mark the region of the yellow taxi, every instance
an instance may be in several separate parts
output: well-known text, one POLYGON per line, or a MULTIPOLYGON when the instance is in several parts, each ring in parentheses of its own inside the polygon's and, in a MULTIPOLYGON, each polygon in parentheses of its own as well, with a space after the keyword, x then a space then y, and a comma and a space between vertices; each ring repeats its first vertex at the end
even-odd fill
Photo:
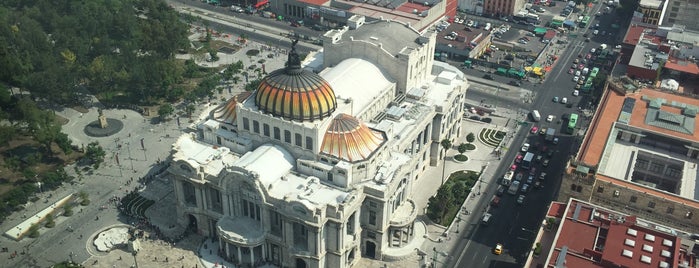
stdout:
POLYGON ((497 243, 493 250, 493 253, 496 255, 501 255, 503 250, 503 245, 499 243, 497 243))

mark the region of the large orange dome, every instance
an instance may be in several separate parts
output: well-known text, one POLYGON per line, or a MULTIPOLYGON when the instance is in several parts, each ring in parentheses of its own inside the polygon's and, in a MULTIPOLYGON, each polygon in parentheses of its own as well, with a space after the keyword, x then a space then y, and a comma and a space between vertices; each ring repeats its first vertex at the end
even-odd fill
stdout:
POLYGON ((321 152, 351 162, 363 160, 367 159, 385 140, 384 136, 380 132, 371 130, 358 119, 350 115, 344 114, 339 114, 331 123, 325 133, 321 147, 321 152))
POLYGON ((324 118, 329 116, 335 111, 337 103, 334 92, 327 81, 315 73, 302 69, 300 65, 299 57, 294 48, 292 47, 286 67, 282 69, 274 71, 263 79, 257 89, 255 99, 255 104, 261 111, 290 120, 301 121, 311 121, 324 118))

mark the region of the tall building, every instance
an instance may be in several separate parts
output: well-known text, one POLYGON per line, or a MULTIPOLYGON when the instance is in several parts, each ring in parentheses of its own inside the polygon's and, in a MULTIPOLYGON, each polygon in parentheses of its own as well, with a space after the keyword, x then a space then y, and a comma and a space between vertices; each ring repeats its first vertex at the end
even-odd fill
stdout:
POLYGON ((523 8, 526 1, 522 0, 483 0, 483 14, 492 15, 496 17, 508 16, 512 16, 518 12, 523 8))
POLYGON ((699 14, 699 0, 669 0, 664 16, 663 14, 662 25, 667 26, 671 26, 675 24, 684 25, 689 30, 699 31, 699 16, 696 15, 699 14))
POLYGON ((639 4, 638 11, 643 14, 642 22, 653 25, 659 25, 662 21, 662 14, 664 9, 667 2, 666 0, 641 0, 639 4))
POLYGON ((286 67, 266 75, 255 92, 238 95, 214 110, 208 119, 199 125, 200 133, 184 135, 173 145, 172 164, 168 170, 174 182, 177 212, 172 219, 218 241, 221 256, 237 264, 252 265, 265 261, 280 267, 352 267, 360 257, 381 259, 384 250, 402 248, 412 241, 416 228, 425 228, 416 218, 419 206, 411 198, 416 190, 411 187, 416 180, 440 180, 421 177, 423 170, 443 158, 439 141, 458 137, 463 110, 463 102, 468 83, 458 68, 433 60, 435 32, 420 33, 405 23, 387 20, 365 23, 363 16, 350 18, 351 26, 324 34, 324 51, 315 56, 316 62, 303 64, 292 48, 286 67), (319 74, 307 70, 322 61, 319 74))

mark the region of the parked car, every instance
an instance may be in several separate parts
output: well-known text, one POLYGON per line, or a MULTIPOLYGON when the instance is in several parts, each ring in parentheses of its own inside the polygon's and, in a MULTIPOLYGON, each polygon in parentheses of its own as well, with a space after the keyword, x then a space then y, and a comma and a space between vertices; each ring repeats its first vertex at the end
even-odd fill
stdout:
POLYGON ((490 80, 494 80, 494 79, 490 74, 486 74, 482 76, 484 77, 482 78, 490 80))
POLYGON ((521 205, 523 205, 525 200, 525 196, 524 195, 520 195, 517 197, 517 201, 516 202, 521 205))
POLYGON ((530 146, 530 144, 528 143, 524 143, 522 147, 521 146, 521 151, 523 152, 527 152, 529 150, 530 146))
POLYGON ((537 133, 539 128, 537 126, 533 126, 531 129, 531 133, 534 134, 536 134, 537 133))
POLYGON ((498 196, 502 196, 506 190, 506 187, 502 185, 500 185, 497 190, 496 195, 498 196))

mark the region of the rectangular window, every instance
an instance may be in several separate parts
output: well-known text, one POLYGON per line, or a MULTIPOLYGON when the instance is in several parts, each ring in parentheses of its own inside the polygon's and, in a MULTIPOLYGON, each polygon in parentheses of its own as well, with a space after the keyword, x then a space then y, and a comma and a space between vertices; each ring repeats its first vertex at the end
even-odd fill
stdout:
POLYGON ((265 123, 264 125, 263 123, 263 135, 269 137, 270 135, 270 130, 269 125, 265 123))
POLYGON ((306 137, 306 149, 311 150, 313 149, 313 139, 311 137, 307 136, 306 137))
POLYGON ((244 130, 248 130, 249 132, 250 128, 249 123, 249 119, 247 118, 243 118, 243 128, 244 130))
POLYGON ((259 122, 255 120, 253 120, 253 132, 256 133, 260 133, 260 131, 259 122))
POLYGON ((656 204, 654 203, 656 202, 650 201, 649 200, 648 207, 650 208, 654 208, 656 204))
POLYGON ((274 133, 274 139, 279 140, 281 140, 280 135, 280 129, 278 127, 274 127, 273 129, 274 133))
POLYGON ((302 135, 297 133, 295 135, 295 145, 300 147, 301 145, 302 147, 302 135))
POLYGON ((635 203, 637 201, 637 197, 635 196, 631 196, 630 198, 630 202, 633 203, 635 203))
POLYGON ((369 224, 374 225, 376 225, 376 220, 377 220, 376 218, 377 216, 375 211, 371 210, 369 212, 369 216, 368 220, 369 224))
POLYGON ((597 190, 598 193, 603 193, 604 191, 604 187, 603 186, 599 186, 597 190))
POLYGON ((285 130, 284 133, 284 141, 287 143, 291 143, 291 132, 289 130, 285 130))
POLYGON ((666 213, 671 214, 674 212, 674 207, 667 207, 666 212, 666 213))

